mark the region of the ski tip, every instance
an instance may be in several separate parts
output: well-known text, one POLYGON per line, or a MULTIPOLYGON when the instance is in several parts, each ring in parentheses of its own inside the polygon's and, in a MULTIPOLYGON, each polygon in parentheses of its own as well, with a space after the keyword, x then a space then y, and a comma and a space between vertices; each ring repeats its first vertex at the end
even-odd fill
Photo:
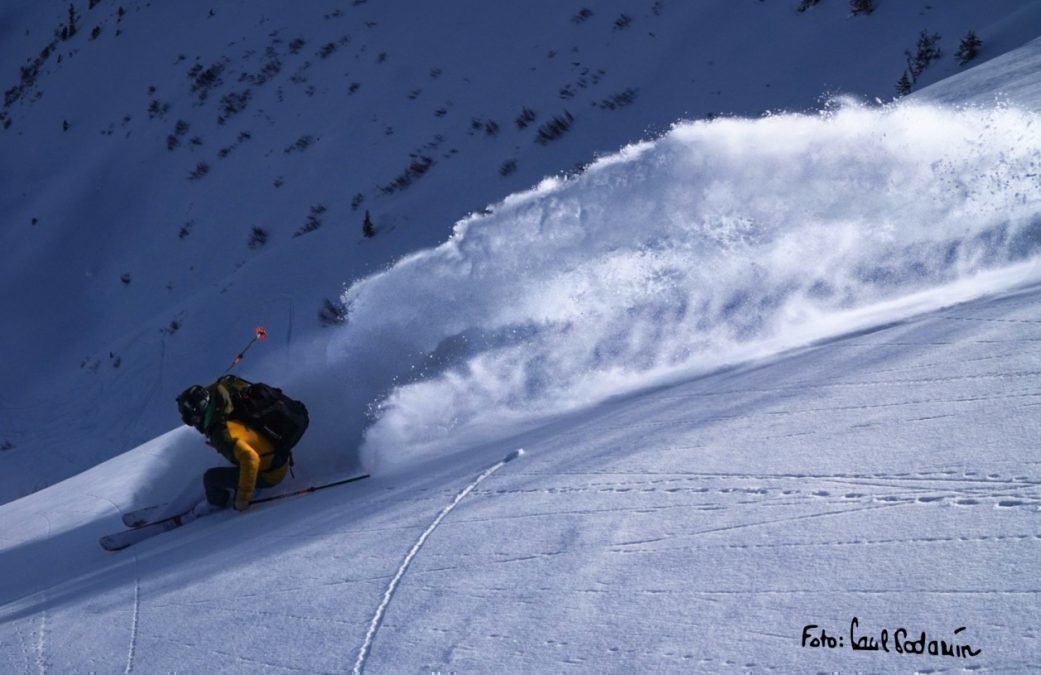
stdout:
POLYGON ((519 448, 506 455, 502 461, 504 462, 508 462, 512 461, 525 454, 524 448, 519 448))
POLYGON ((127 546, 121 544, 106 536, 99 539, 99 543, 102 548, 107 551, 113 552, 121 550, 127 546))

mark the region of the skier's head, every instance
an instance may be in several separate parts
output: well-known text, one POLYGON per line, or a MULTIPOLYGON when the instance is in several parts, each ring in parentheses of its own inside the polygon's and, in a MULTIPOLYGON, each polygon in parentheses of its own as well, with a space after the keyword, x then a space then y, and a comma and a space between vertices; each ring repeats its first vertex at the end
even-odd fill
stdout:
POLYGON ((199 385, 193 385, 181 393, 176 400, 181 417, 184 423, 201 431, 205 414, 209 404, 210 395, 207 389, 199 385))

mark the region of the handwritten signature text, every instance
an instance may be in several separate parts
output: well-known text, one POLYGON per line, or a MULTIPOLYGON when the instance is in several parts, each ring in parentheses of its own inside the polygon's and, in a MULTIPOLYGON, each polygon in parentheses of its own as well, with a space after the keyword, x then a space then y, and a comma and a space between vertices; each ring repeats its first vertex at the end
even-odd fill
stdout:
POLYGON ((982 652, 982 648, 976 648, 959 637, 966 629, 964 625, 953 630, 954 639, 940 639, 932 638, 924 631, 914 632, 902 627, 895 630, 883 629, 876 634, 862 631, 858 617, 853 617, 850 623, 848 636, 832 633, 816 624, 806 624, 802 630, 801 647, 808 648, 842 649, 848 646, 854 651, 870 651, 914 655, 925 655, 963 658, 976 657, 982 652))

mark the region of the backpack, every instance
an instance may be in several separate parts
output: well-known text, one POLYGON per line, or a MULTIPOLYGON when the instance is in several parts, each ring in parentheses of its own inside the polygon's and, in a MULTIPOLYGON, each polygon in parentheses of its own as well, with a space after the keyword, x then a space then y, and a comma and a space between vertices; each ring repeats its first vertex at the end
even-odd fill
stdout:
POLYGON ((217 390, 227 394, 230 410, 226 409, 227 418, 244 424, 271 441, 275 451, 271 469, 279 468, 287 462, 293 467, 292 449, 297 444, 309 425, 308 411, 303 403, 287 396, 278 388, 259 382, 253 383, 233 375, 225 375, 216 381, 217 390))

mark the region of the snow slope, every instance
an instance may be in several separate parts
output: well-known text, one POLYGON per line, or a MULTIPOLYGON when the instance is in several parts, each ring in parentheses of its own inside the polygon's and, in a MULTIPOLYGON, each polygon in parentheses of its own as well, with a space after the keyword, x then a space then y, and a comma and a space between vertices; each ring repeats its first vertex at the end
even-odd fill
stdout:
MULTIPOLYGON (((178 429, 45 490, 0 507, 0 657, 15 671, 167 672, 932 671, 962 668, 1017 672, 1038 668, 1040 482, 1036 456, 1041 365, 1041 269, 1037 265, 1039 100, 1020 90, 1007 92, 1027 108, 960 109, 914 102, 881 109, 845 104, 825 114, 682 124, 658 141, 629 148, 568 181, 550 181, 458 226, 452 239, 353 285, 344 296, 352 314, 348 324, 300 350, 306 361, 296 385, 311 400, 336 400, 341 426, 315 429, 322 442, 335 442, 343 428, 364 433, 354 397, 378 400, 362 448, 378 473, 367 481, 237 514, 225 512, 116 555, 100 552, 95 539, 118 526, 120 511, 172 494, 209 462, 192 431, 178 429), (923 633, 963 655, 906 654, 923 633), (876 642, 876 650, 852 650, 851 632, 876 642), (836 646, 813 646, 825 630, 836 646)), ((1037 50, 1032 43, 983 75, 1002 82, 1037 50)), ((313 443, 302 470, 336 463, 313 443)))
POLYGON ((173 439, 164 438, 50 489, 5 506, 0 656, 12 670, 30 672, 348 672, 360 662, 365 672, 612 671, 905 671, 968 667, 1017 672, 1037 666, 1039 506, 1037 459, 1039 289, 1036 285, 818 344, 803 350, 613 401, 529 433, 419 462, 355 485, 239 515, 222 514, 120 554, 103 555, 95 537, 116 527, 128 478, 173 439), (846 636, 853 616, 865 635, 905 629, 982 651, 967 660, 877 652, 852 652, 846 636), (847 641, 840 649, 800 647, 808 623, 847 641), (475 485, 478 477, 516 446, 527 452, 475 485), (473 488, 438 522, 463 489, 473 488))
MULTIPOLYGON (((359 374, 324 379, 311 342, 330 340, 315 314, 352 282, 385 268, 403 255, 441 244, 465 216, 632 143, 659 135, 677 120, 816 109, 832 93, 888 100, 922 29, 939 33, 946 56, 924 71, 916 89, 962 70, 952 55, 961 36, 973 28, 984 41, 981 62, 1035 39, 1041 6, 1036 0, 883 1, 871 16, 852 17, 844 0, 826 0, 800 14, 791 2, 535 1, 518 4, 459 0, 450 5, 409 0, 366 2, 319 0, 299 7, 272 0, 225 2, 74 2, 76 34, 64 41, 53 36, 69 23, 69 3, 11 0, 0 5, 0 76, 5 97, 0 113, 0 317, 0 351, 8 355, 0 374, 0 498, 5 501, 74 474, 154 438, 176 424, 169 401, 190 382, 210 380, 228 364, 259 323, 272 337, 243 367, 246 375, 284 380, 288 370, 328 392, 359 374), (378 228, 374 240, 361 240, 361 220, 369 209, 378 228), (572 123, 559 137, 555 118, 572 123), (266 233, 266 244, 257 244, 254 227, 266 233)), ((348 455, 358 439, 358 421, 331 433, 348 455)))

